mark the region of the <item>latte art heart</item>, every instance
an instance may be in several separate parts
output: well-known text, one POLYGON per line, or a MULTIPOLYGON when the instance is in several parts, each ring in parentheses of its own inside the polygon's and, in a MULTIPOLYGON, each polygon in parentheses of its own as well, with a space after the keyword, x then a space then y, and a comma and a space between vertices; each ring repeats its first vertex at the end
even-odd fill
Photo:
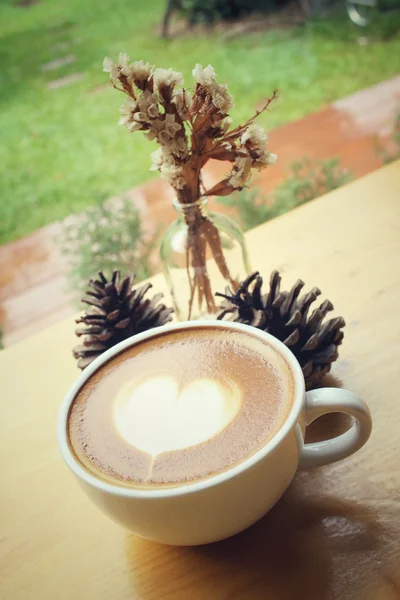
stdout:
POLYGON ((114 403, 114 422, 119 433, 126 442, 154 457, 165 452, 183 449, 205 442, 227 427, 238 413, 241 403, 241 393, 239 387, 232 383, 226 386, 214 380, 203 378, 195 379, 181 389, 178 381, 168 374, 159 374, 143 380, 135 379, 121 389, 114 403))

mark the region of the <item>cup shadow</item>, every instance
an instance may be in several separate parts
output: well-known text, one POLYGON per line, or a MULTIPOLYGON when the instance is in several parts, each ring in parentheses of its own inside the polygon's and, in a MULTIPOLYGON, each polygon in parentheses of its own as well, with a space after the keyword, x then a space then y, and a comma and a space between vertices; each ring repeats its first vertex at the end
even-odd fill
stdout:
POLYGON ((373 513, 361 503, 345 501, 334 497, 324 496, 311 497, 305 492, 301 483, 295 481, 275 507, 254 526, 232 538, 209 545, 185 548, 158 545, 130 535, 126 541, 126 554, 133 588, 138 598, 168 598, 176 600, 264 599, 287 600, 294 598, 306 598, 310 600, 327 600, 332 597, 333 589, 343 599, 335 576, 338 556, 341 561, 358 564, 360 554, 376 552, 379 546, 382 530, 373 513), (143 554, 147 557, 143 564, 142 559, 143 554))

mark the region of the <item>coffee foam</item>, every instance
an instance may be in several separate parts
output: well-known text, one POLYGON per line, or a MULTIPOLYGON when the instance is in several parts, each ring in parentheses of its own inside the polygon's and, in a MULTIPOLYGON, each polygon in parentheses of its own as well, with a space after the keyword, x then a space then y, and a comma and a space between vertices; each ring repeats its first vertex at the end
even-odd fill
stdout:
POLYGON ((72 449, 85 468, 97 476, 111 482, 132 487, 152 487, 177 485, 198 480, 227 469, 255 452, 278 431, 290 410, 293 396, 293 379, 287 363, 270 345, 249 334, 211 327, 204 329, 191 329, 162 334, 124 351, 109 361, 90 377, 78 394, 70 410, 68 431, 72 449))

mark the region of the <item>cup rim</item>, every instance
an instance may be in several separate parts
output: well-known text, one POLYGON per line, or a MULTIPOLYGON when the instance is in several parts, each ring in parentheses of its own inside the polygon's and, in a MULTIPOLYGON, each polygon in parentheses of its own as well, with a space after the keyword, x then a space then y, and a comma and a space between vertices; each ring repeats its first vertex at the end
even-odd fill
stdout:
POLYGON ((74 475, 87 484, 101 491, 121 497, 144 499, 150 499, 174 497, 186 495, 219 485, 239 475, 245 471, 252 468, 274 450, 282 441, 296 423, 304 403, 305 391, 305 382, 301 367, 294 355, 282 342, 265 331, 240 323, 225 321, 198 320, 174 323, 155 328, 133 336, 117 344, 96 358, 78 377, 68 391, 59 410, 57 424, 57 442, 62 458, 74 475), (247 333, 266 341, 278 351, 287 363, 293 376, 294 388, 294 397, 293 404, 282 426, 269 441, 256 452, 238 464, 234 465, 225 471, 211 476, 196 482, 164 488, 144 489, 129 488, 107 482, 91 474, 82 466, 74 455, 67 440, 67 424, 70 407, 76 395, 93 373, 112 357, 128 348, 160 334, 192 328, 216 328, 247 333))

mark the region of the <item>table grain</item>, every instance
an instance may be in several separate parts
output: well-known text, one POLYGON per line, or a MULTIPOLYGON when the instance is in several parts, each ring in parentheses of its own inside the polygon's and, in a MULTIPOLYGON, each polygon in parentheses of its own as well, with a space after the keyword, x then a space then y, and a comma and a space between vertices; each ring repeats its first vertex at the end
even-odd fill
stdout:
MULTIPOLYGON (((1 484, 0 515, 0 599, 5 600, 161 600, 332 600, 391 600, 400 599, 400 321, 400 162, 396 162, 247 233, 247 240, 253 265, 267 277, 273 268, 281 270, 285 289, 299 277, 306 281, 307 287, 319 286, 347 321, 344 342, 328 383, 349 388, 368 402, 373 416, 373 432, 369 442, 359 453, 337 464, 297 474, 288 491, 267 516, 245 532, 229 540, 202 547, 187 548, 169 547, 142 540, 124 531, 97 511, 80 489, 58 455, 55 433, 56 415, 63 396, 78 373, 70 351, 75 342, 70 318, 0 353, 0 428, 1 484)), ((337 418, 327 419, 319 426, 325 433, 342 426, 337 418)), ((160 275, 152 279, 156 290, 166 290, 160 275)), ((322 435, 315 426, 313 436, 322 435)))

